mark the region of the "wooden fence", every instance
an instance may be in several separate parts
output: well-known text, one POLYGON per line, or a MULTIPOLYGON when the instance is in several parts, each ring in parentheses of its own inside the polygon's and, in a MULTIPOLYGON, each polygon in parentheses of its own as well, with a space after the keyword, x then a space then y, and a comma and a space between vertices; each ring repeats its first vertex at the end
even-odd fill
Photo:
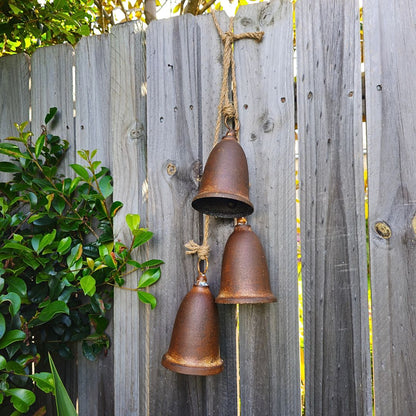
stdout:
MULTIPOLYGON (((220 87, 222 47, 211 17, 184 16, 152 23, 145 33, 136 22, 114 27, 110 35, 83 38, 74 50, 69 44, 40 49, 30 58, 23 55, 0 58, 0 138, 14 133, 13 123, 31 119, 32 130, 37 133, 49 107, 59 107, 59 118, 52 131, 71 142, 67 163, 76 160, 76 149, 98 149, 97 157, 113 171, 114 197, 126 203, 117 220, 115 240, 125 235, 124 214, 138 212, 156 236, 147 251, 151 257, 164 259, 163 277, 153 290, 159 301, 154 312, 138 302, 136 293, 115 289, 112 344, 109 355, 92 364, 78 354, 77 365, 60 368, 82 416, 175 415, 237 415, 241 406, 241 415, 301 415, 295 162, 295 121, 298 127, 305 376, 305 415, 371 415, 373 405, 368 303, 368 256, 371 268, 374 405, 377 416, 410 416, 416 414, 416 181, 412 168, 416 166, 416 76, 415 3, 410 1, 372 0, 364 1, 365 79, 369 204, 367 253, 364 185, 360 21, 358 1, 304 0, 296 1, 296 113, 294 92, 293 3, 288 0, 278 0, 240 8, 235 21, 235 32, 264 30, 264 41, 240 40, 235 46, 242 144, 248 159, 250 174, 250 197, 256 209, 249 221, 265 246, 276 304, 262 305, 219 305, 221 328, 221 353, 226 365, 221 375, 206 377, 177 375, 160 366, 160 359, 168 347, 176 310, 196 277, 196 259, 185 255, 183 243, 202 237, 201 216, 191 208, 202 167, 212 146, 220 87), (391 237, 382 231, 389 227, 391 237)), ((233 227, 230 220, 212 220, 209 283, 215 295, 218 291, 223 247, 233 227)), ((223 29, 228 28, 228 18, 223 13, 218 16, 223 29)), ((126 284, 134 286, 138 276, 131 276, 126 284)))

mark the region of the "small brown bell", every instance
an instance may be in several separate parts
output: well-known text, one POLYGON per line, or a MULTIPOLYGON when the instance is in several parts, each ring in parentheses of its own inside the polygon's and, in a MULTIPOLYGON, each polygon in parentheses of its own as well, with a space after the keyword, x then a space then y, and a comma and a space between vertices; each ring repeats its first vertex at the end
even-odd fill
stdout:
POLYGON ((168 351, 162 358, 162 365, 172 371, 184 374, 205 376, 219 374, 223 369, 223 361, 220 357, 219 336, 219 326, 218 311, 204 275, 200 273, 195 284, 182 301, 177 314, 168 351))
POLYGON ((221 282, 220 291, 216 299, 217 303, 233 304, 256 303, 267 303, 276 302, 276 298, 271 291, 267 264, 264 251, 260 241, 256 234, 252 230, 244 218, 239 218, 237 223, 225 246, 222 265, 221 282))
POLYGON ((246 157, 242 148, 236 139, 235 131, 229 131, 225 137, 217 144, 211 152, 206 163, 198 194, 192 201, 193 208, 205 214, 217 217, 230 218, 241 217, 249 215, 253 212, 254 208, 249 199, 249 179, 247 161, 246 157))

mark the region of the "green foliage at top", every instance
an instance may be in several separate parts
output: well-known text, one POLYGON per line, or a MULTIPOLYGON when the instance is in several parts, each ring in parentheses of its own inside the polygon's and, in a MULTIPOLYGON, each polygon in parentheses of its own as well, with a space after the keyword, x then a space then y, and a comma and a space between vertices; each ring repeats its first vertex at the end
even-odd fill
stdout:
MULTIPOLYGON (((221 0, 188 0, 178 1, 171 11, 166 10, 172 4, 158 0, 19 0, 0 0, 0 56, 25 52, 31 54, 37 47, 46 46, 68 42, 73 45, 83 36, 109 32, 112 26, 119 23, 135 20, 148 24, 160 15, 164 17, 174 14, 190 13, 196 15, 209 11, 214 8, 218 10, 222 9, 221 0)), ((237 0, 237 9, 240 5, 247 4, 247 0, 237 0)), ((229 0, 226 4, 231 4, 234 0, 229 0)))
MULTIPOLYGON (((44 128, 41 135, 34 141, 31 132, 25 132, 26 123, 17 126, 18 135, 0 143, 0 153, 8 156, 8 160, 1 159, 0 170, 11 180, 0 183, 0 405, 6 409, 12 408, 21 413, 26 413, 35 401, 35 389, 33 383, 44 392, 54 391, 50 373, 31 373, 32 363, 36 367, 51 351, 65 358, 72 358, 71 345, 81 341, 83 354, 92 361, 100 352, 109 349, 110 341, 105 332, 108 324, 106 313, 111 307, 113 286, 123 286, 126 274, 138 271, 142 272, 136 287, 139 300, 155 308, 156 298, 145 290, 160 279, 162 261, 153 259, 140 263, 132 257, 133 251, 150 240, 154 234, 141 226, 139 214, 128 214, 126 220, 132 235, 128 244, 113 241, 113 218, 123 205, 118 201, 110 202, 113 190, 112 179, 107 168, 101 166, 101 161, 94 161, 95 151, 82 150, 78 153, 84 164, 71 164, 74 174, 70 177, 63 177, 57 169, 68 147, 68 143, 51 134, 44 128)), ((45 119, 46 126, 57 111, 54 107, 45 119)))
POLYGON ((94 13, 95 9, 94 0, 56 0, 52 1, 24 0, 0 0, 0 55, 11 54, 22 52, 32 53, 38 46, 45 46, 67 42, 74 44, 83 36, 90 34, 93 28, 95 19, 94 13))

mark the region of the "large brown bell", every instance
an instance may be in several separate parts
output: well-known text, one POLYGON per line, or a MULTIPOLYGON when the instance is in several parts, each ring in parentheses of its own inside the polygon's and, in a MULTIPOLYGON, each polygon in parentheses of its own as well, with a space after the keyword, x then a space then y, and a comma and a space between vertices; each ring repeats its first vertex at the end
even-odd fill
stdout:
POLYGON ((204 275, 200 273, 196 283, 183 300, 178 310, 168 351, 162 358, 162 365, 172 371, 184 374, 205 376, 219 374, 223 369, 223 361, 220 357, 219 336, 219 326, 218 311, 204 275))
POLYGON ((231 218, 241 217, 249 215, 253 212, 254 208, 249 199, 249 180, 247 160, 243 150, 236 138, 234 131, 229 131, 225 137, 217 144, 211 152, 206 163, 200 186, 199 192, 192 202, 193 208, 205 214, 216 217, 231 218))
POLYGON ((267 264, 264 251, 258 236, 254 233, 244 218, 239 218, 237 223, 225 246, 222 265, 221 282, 220 291, 216 299, 217 303, 233 304, 256 303, 267 303, 276 302, 276 298, 271 291, 267 264))

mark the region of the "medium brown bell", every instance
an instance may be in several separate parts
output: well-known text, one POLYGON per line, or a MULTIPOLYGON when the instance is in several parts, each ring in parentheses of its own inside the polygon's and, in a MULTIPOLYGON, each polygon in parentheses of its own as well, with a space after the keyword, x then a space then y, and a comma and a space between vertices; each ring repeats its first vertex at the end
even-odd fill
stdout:
POLYGON ((249 181, 247 161, 246 157, 242 148, 236 139, 235 131, 229 131, 225 137, 217 144, 211 152, 206 163, 200 186, 199 192, 192 202, 193 208, 205 214, 216 217, 233 218, 246 216, 251 214, 254 209, 252 204, 249 199, 249 181))
POLYGON ((244 218, 239 218, 237 223, 225 246, 222 265, 221 282, 220 291, 216 299, 217 303, 233 304, 256 303, 267 303, 276 302, 276 298, 271 291, 267 264, 264 251, 260 241, 256 234, 252 230, 244 218))
POLYGON ((200 375, 205 376, 219 374, 223 369, 223 361, 220 357, 219 336, 219 325, 218 312, 204 274, 200 273, 196 283, 183 300, 178 310, 173 330, 170 344, 168 352, 162 357, 162 365, 172 371, 179 373, 191 375, 200 375))

